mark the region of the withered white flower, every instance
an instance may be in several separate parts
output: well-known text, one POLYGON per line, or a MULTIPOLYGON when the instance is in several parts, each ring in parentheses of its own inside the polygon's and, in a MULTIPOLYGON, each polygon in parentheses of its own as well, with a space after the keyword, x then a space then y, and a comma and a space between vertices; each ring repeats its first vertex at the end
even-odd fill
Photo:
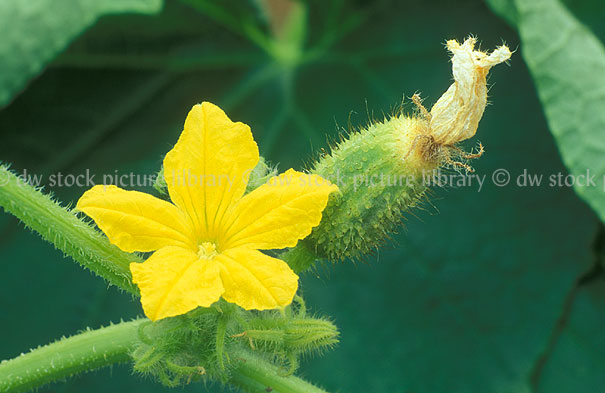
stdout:
POLYGON ((442 145, 451 145, 470 138, 474 136, 487 103, 487 94, 486 77, 491 67, 500 63, 504 62, 510 58, 511 52, 506 45, 502 45, 489 54, 474 49, 477 40, 473 37, 469 37, 461 44, 455 40, 447 40, 447 48, 452 54, 452 66, 454 82, 432 107, 429 118, 430 119, 429 132, 434 139, 435 143, 442 145))

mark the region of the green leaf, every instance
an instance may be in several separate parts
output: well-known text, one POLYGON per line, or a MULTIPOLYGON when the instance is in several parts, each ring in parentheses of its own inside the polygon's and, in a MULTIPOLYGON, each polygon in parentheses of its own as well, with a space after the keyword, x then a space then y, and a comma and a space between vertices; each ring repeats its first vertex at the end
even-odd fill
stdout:
POLYGON ((587 174, 595 180, 593 184, 582 182, 575 184, 575 190, 605 221, 605 141, 603 134, 605 123, 605 49, 597 37, 557 0, 512 1, 489 0, 495 11, 516 25, 521 39, 521 52, 534 80, 551 131, 555 138, 565 164, 573 175, 578 176, 587 174))
POLYGON ((158 12, 162 6, 163 0, 71 0, 59 2, 51 0, 5 0, 0 3, 0 59, 0 107, 5 106, 27 83, 32 78, 38 75, 41 71, 55 56, 66 48, 71 41, 96 22, 99 17, 110 14, 133 12, 150 14, 158 12))

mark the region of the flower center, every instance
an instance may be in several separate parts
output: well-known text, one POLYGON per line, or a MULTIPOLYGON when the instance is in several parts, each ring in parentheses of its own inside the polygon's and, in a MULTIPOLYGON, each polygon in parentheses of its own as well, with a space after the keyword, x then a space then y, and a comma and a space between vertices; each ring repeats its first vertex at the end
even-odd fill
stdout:
POLYGON ((210 259, 215 256, 218 255, 215 244, 210 242, 202 242, 198 247, 198 256, 203 259, 210 259))

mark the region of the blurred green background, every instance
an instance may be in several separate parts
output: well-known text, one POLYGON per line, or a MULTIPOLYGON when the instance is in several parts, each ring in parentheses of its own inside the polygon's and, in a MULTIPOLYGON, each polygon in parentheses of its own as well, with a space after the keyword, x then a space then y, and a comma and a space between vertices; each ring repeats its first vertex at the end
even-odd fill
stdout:
MULTIPOLYGON (((190 106, 205 100, 219 104, 232 119, 250 124, 262 155, 283 169, 304 167, 341 132, 393 112, 405 97, 420 91, 429 107, 451 84, 451 70, 444 40, 476 34, 485 50, 505 42, 516 51, 509 66, 497 66, 490 75, 490 105, 469 148, 479 139, 486 147, 486 155, 472 164, 479 175, 488 175, 483 187, 434 188, 429 203, 411 214, 389 244, 365 261, 323 265, 302 278, 302 289, 310 307, 319 314, 331 316, 341 330, 341 344, 331 353, 305 361, 299 374, 333 392, 451 393, 602 392, 605 387, 605 277, 601 268, 605 235, 598 217, 604 217, 605 191, 578 189, 582 201, 571 187, 518 187, 514 179, 524 173, 550 175, 604 170, 605 57, 603 50, 605 5, 600 0, 478 1, 310 1, 281 8, 283 1, 169 0, 61 0, 2 0, 0 7, 0 160, 17 172, 43 175, 41 185, 65 204, 73 204, 86 188, 49 186, 50 174, 155 173, 179 134, 190 106), (509 171, 513 179, 507 187, 496 187, 489 178, 499 167, 509 171)), ((142 314, 139 303, 83 270, 4 212, 0 217, 0 359, 9 358, 60 337, 142 314)), ((116 366, 43 388, 40 392, 160 392, 168 389, 132 375, 129 366, 116 366)), ((206 391, 203 385, 190 385, 185 391, 206 391)))

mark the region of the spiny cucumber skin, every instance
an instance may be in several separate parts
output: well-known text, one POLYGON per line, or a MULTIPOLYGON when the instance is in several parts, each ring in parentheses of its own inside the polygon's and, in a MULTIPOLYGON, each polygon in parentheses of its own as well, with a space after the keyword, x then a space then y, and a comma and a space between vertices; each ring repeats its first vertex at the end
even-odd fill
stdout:
POLYGON ((399 225, 404 213, 419 204, 427 189, 423 181, 423 174, 438 167, 440 162, 437 157, 428 160, 422 153, 422 141, 427 125, 424 119, 400 115, 372 124, 365 129, 353 134, 333 148, 331 154, 323 155, 311 171, 339 185, 340 194, 333 194, 325 210, 320 224, 305 241, 305 246, 315 253, 317 257, 336 261, 348 258, 359 259, 377 249, 399 225))

